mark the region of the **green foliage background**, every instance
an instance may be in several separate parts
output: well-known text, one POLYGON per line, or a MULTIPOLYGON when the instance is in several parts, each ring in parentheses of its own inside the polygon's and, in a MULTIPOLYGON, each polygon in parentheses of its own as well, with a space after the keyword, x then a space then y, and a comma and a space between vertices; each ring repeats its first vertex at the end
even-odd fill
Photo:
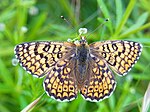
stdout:
POLYGON ((32 111, 35 112, 44 112, 48 111, 55 112, 120 112, 136 112, 141 111, 142 105, 142 100, 147 87, 150 80, 150 52, 150 6, 150 1, 146 0, 81 0, 14 0, 1 0, 0 3, 0 111, 5 112, 15 112, 20 111, 40 96, 44 92, 42 84, 44 78, 40 79, 35 78, 30 75, 19 66, 19 63, 17 66, 13 66, 12 62, 15 57, 13 51, 15 45, 24 42, 41 40, 56 41, 65 41, 69 38, 73 39, 77 36, 78 28, 82 27, 86 27, 90 35, 86 37, 89 43, 102 40, 131 40, 139 42, 143 44, 143 51, 139 61, 133 68, 126 76, 122 77, 115 75, 117 81, 117 85, 116 89, 111 97, 100 102, 95 103, 87 102, 79 95, 77 99, 71 102, 65 103, 58 102, 45 95, 38 101, 37 105, 34 105, 32 111), (73 27, 73 29, 63 21, 60 17, 61 15, 65 16, 69 21, 73 27), (105 18, 109 18, 109 21, 95 31, 94 30, 101 24, 105 21, 105 18))

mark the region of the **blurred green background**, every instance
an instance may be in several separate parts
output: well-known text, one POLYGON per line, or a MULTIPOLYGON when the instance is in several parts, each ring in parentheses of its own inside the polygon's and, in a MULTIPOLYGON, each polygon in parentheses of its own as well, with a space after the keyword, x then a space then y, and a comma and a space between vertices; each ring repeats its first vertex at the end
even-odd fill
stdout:
POLYGON ((53 112, 113 112, 138 112, 142 110, 142 101, 146 90, 150 80, 150 19, 150 1, 148 0, 87 0, 0 0, 0 112, 17 112, 22 110, 28 105, 32 102, 36 100, 44 91, 42 84, 44 78, 39 79, 31 76, 21 67, 16 63, 13 48, 14 50, 15 45, 24 42, 44 40, 53 41, 65 41, 69 38, 74 39, 78 34, 78 28, 82 27, 86 27, 88 30, 87 39, 89 43, 98 41, 107 40, 130 40, 140 42, 143 46, 143 51, 139 61, 127 75, 123 77, 120 77, 115 74, 115 77, 117 81, 117 85, 116 89, 111 97, 100 102, 94 103, 86 101, 79 95, 77 99, 71 102, 66 103, 58 102, 45 95, 38 101, 37 105, 34 105, 31 111, 36 112, 44 112, 48 111, 53 112), (59 17, 62 15, 69 21, 71 25, 66 24, 66 22, 59 17), (99 28, 95 31, 94 31, 101 23, 105 24, 99 28), (109 18, 109 22, 105 22, 105 18, 109 18))

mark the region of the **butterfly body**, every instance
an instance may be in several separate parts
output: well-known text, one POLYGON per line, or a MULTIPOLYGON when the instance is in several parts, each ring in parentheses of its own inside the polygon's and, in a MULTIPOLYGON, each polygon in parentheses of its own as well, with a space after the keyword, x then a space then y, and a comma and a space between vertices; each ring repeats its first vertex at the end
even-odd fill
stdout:
POLYGON ((43 83, 44 88, 47 94, 53 98, 59 101, 72 101, 77 97, 77 93, 80 92, 84 99, 90 101, 95 102, 100 101, 108 97, 112 94, 116 86, 116 82, 112 70, 121 76, 126 75, 137 61, 138 60, 142 50, 142 45, 136 42, 130 41, 119 41, 121 40, 109 41, 97 42, 89 44, 87 43, 85 38, 81 36, 81 40, 77 44, 70 42, 51 42, 47 41, 39 42, 35 42, 23 43, 16 46, 14 50, 16 57, 23 68, 31 74, 37 77, 41 77, 47 75, 43 83))
POLYGON ((76 67, 74 68, 76 69, 74 74, 76 74, 76 78, 79 85, 83 85, 85 81, 87 78, 88 73, 87 73, 89 58, 90 53, 89 49, 89 45, 83 40, 81 40, 79 45, 76 45, 76 56, 75 60, 76 58, 75 63, 76 67))

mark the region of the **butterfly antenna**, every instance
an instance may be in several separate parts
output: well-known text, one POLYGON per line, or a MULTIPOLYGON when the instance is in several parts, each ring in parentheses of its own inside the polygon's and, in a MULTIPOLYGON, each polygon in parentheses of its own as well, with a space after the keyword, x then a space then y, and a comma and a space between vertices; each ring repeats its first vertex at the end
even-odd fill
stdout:
POLYGON ((106 18, 102 24, 101 24, 94 30, 88 35, 86 36, 89 36, 90 35, 101 27, 107 22, 109 21, 109 18, 106 18))
POLYGON ((68 20, 63 16, 61 16, 62 19, 70 26, 71 26, 72 29, 74 29, 74 28, 68 20))

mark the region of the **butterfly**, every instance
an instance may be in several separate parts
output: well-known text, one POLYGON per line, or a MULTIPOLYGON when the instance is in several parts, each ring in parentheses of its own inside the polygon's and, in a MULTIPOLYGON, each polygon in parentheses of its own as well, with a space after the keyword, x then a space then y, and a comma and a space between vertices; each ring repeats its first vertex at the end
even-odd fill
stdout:
POLYGON ((116 40, 112 41, 105 41, 88 44, 85 37, 81 35, 81 39, 77 43, 71 42, 56 42, 48 41, 30 42, 24 43, 17 45, 14 49, 16 57, 21 65, 26 71, 34 76, 39 77, 47 76, 46 77, 43 83, 44 88, 46 92, 50 97, 59 101, 71 101, 77 98, 78 91, 82 95, 84 99, 93 102, 97 102, 109 97, 114 91, 116 86, 116 82, 112 70, 116 73, 121 76, 123 76, 127 74, 138 60, 142 51, 142 45, 139 43, 131 41, 116 40))

